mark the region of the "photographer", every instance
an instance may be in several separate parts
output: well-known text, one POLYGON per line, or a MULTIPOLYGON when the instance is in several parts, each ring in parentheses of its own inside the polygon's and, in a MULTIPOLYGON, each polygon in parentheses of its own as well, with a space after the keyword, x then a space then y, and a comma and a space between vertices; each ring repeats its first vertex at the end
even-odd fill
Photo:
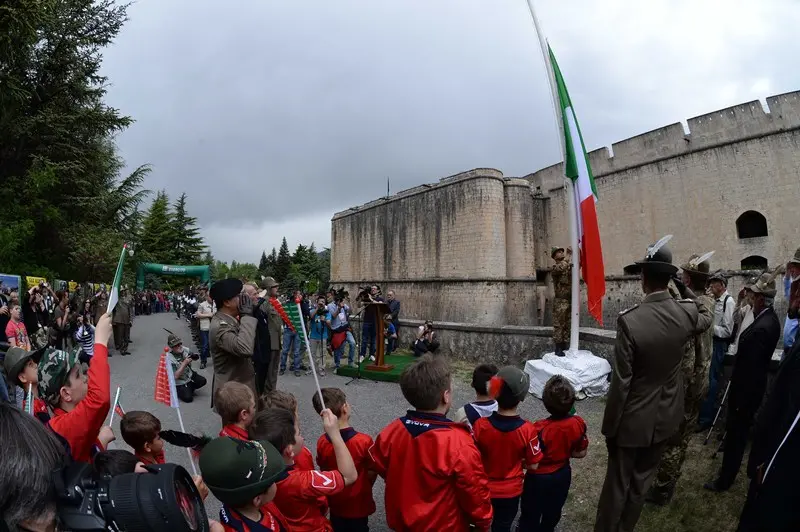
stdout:
POLYGON ((201 388, 207 384, 207 380, 201 375, 194 372, 191 366, 192 360, 199 360, 199 355, 190 352, 190 350, 184 347, 180 338, 176 335, 170 334, 168 338, 168 345, 170 349, 168 360, 172 366, 174 375, 177 396, 181 401, 189 403, 193 401, 194 394, 195 390, 201 388))
MULTIPOLYGON (((368 347, 370 359, 374 359, 376 347, 376 327, 381 326, 382 328, 382 323, 376 323, 376 317, 374 313, 370 312, 365 312, 362 317, 362 338, 359 355, 359 361, 364 359, 368 347)), ((365 287, 358 296, 360 312, 367 306, 373 303, 378 303, 384 301, 380 294, 380 289, 377 285, 373 285, 367 290, 365 287)))
POLYGON ((92 357, 94 353, 94 341, 95 329, 91 324, 89 318, 82 315, 77 315, 77 330, 75 334, 75 339, 81 350, 79 357, 80 362, 90 365, 92 357))
POLYGON ((316 357, 317 364, 316 368, 319 376, 325 376, 325 364, 324 360, 325 346, 328 336, 328 330, 331 325, 331 315, 327 308, 325 295, 320 295, 317 300, 317 306, 310 313, 311 325, 309 334, 311 351, 311 356, 316 357))
POLYGON ((434 330, 433 321, 427 320, 424 325, 418 328, 416 340, 413 345, 413 349, 415 357, 419 357, 427 352, 434 353, 440 346, 434 330))
POLYGON ((345 293, 335 296, 335 302, 327 306, 332 317, 331 321, 332 337, 332 346, 334 349, 334 362, 336 367, 338 367, 345 350, 349 345, 348 354, 348 365, 353 366, 356 352, 356 344, 349 321, 350 307, 346 303, 345 293))

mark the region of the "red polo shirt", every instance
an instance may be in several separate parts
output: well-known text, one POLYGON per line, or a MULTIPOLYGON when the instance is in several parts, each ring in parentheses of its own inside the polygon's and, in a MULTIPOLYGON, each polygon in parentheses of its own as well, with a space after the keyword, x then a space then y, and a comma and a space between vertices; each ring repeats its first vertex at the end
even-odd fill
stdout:
POLYGON ((277 483, 277 492, 274 502, 276 506, 284 516, 289 527, 294 532, 332 532, 332 527, 329 521, 325 516, 327 506, 326 497, 340 493, 346 488, 342 475, 337 471, 298 470, 293 466, 288 467, 288 477, 277 483))
POLYGON ((580 416, 572 415, 564 418, 549 418, 537 421, 534 425, 537 433, 543 457, 537 470, 530 473, 537 474, 550 474, 569 464, 572 453, 585 450, 588 446, 587 429, 585 422, 580 416))
POLYGON ((224 528, 228 532, 288 532, 291 530, 286 523, 284 518, 272 501, 260 508, 261 518, 258 522, 252 520, 227 505, 223 505, 220 511, 220 521, 224 528))
POLYGON ((153 458, 145 457, 139 454, 136 454, 137 459, 146 465, 151 465, 164 464, 166 463, 165 458, 165 454, 163 451, 153 456, 153 458))
MULTIPOLYGON (((352 457, 358 473, 358 477, 355 483, 345 488, 341 493, 329 496, 328 500, 331 516, 352 519, 367 517, 375 513, 376 509, 372 491, 372 483, 368 474, 371 463, 368 453, 369 449, 374 443, 370 436, 350 427, 340 430, 343 439, 352 457)), ((317 443, 317 462, 322 470, 338 470, 334 448, 327 434, 322 434, 317 443)))
POLYGON ((314 460, 313 456, 311 452, 308 448, 304 446, 302 450, 299 454, 294 457, 295 464, 294 465, 296 470, 306 470, 310 471, 315 469, 314 460))
POLYGON ((236 439, 247 441, 250 439, 248 434, 246 430, 234 424, 224 425, 219 434, 220 437, 230 437, 236 439))
POLYGON ((490 416, 477 419, 473 426, 473 433, 479 450, 480 450, 484 467, 489 479, 489 485, 492 498, 513 498, 522 494, 524 475, 523 462, 529 465, 540 462, 543 458, 538 441, 537 432, 533 424, 517 415, 508 417, 495 412, 490 416))
POLYGON ((481 460, 481 456, 466 425, 453 422, 441 415, 409 411, 407 415, 392 422, 379 434, 369 452, 373 469, 385 479, 385 509, 389 528, 398 531, 434 530, 448 531, 467 530, 472 523, 478 531, 488 531, 493 517, 488 480, 481 460))

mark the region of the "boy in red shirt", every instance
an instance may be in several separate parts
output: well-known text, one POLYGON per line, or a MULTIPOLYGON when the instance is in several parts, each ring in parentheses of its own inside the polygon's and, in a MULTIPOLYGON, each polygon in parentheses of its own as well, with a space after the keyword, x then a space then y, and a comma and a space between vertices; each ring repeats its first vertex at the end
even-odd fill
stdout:
POLYGON ((534 423, 543 457, 535 471, 530 471, 525 475, 521 506, 521 514, 518 527, 519 532, 536 531, 553 531, 561 518, 562 509, 567 497, 571 482, 570 458, 582 458, 586 456, 588 447, 587 429, 584 420, 579 416, 570 414, 575 401, 575 390, 562 375, 555 375, 549 379, 544 388, 542 397, 545 408, 552 416, 534 423))
MULTIPOLYGON (((372 487, 377 476, 375 472, 369 470, 370 460, 367 452, 374 442, 370 436, 356 431, 350 424, 350 406, 343 391, 337 388, 321 388, 322 398, 326 407, 337 416, 339 431, 349 451, 357 470, 358 480, 339 494, 328 496, 328 502, 330 509, 330 519, 334 532, 369 532, 368 519, 376 510, 372 491, 372 487)), ((322 434, 317 443, 317 461, 322 471, 338 469, 332 439, 326 434, 322 434)), ((317 392, 312 399, 313 406, 318 413, 322 413, 322 403, 317 392)))
POLYGON ((404 370, 400 378, 400 387, 405 398, 415 409, 391 423, 379 434, 369 452, 373 469, 385 479, 385 509, 389 528, 398 531, 435 530, 468 530, 470 523, 479 531, 489 531, 493 513, 487 476, 484 470, 480 454, 466 425, 453 422, 445 417, 451 406, 451 372, 444 358, 425 354, 404 370))
POLYGON ((110 428, 102 426, 111 407, 110 388, 110 371, 108 363, 108 342, 111 335, 111 318, 109 314, 103 314, 95 327, 94 355, 88 371, 88 379, 83 375, 79 358, 80 349, 69 351, 47 348, 38 366, 39 393, 53 408, 53 416, 47 424, 65 446, 74 460, 90 464, 93 454, 98 450, 104 450, 105 446, 115 438, 110 428))
POLYGON ((234 381, 228 381, 218 389, 214 399, 214 406, 221 419, 223 426, 218 436, 227 436, 243 440, 249 439, 247 430, 253 419, 256 408, 255 397, 250 386, 234 381))
POLYGON ((523 462, 528 470, 535 470, 542 457, 536 429, 533 424, 521 418, 517 412, 517 406, 527 396, 530 382, 527 374, 518 368, 511 366, 507 366, 500 369, 496 376, 492 377, 487 386, 490 395, 497 398, 498 410, 487 417, 479 417, 473 425, 473 433, 482 457, 484 467, 488 476, 494 514, 492 525, 492 532, 510 532, 519 507, 520 497, 523 490, 523 462))
MULTIPOLYGON (((295 417, 295 420, 299 428, 298 403, 296 397, 289 392, 278 390, 272 390, 262 395, 260 399, 260 405, 259 410, 274 408, 283 408, 293 413, 295 417)), ((294 468, 300 470, 311 470, 315 469, 314 461, 312 453, 307 447, 303 446, 299 453, 294 458, 294 468)))
MULTIPOLYGON (((5 355, 4 364, 9 383, 20 386, 26 394, 26 401, 28 386, 32 388, 33 404, 32 411, 35 417, 45 424, 50 420, 50 415, 45 401, 39 397, 38 382, 38 365, 45 349, 39 349, 35 351, 27 351, 19 347, 11 346, 5 355)), ((23 401, 23 410, 26 410, 27 404, 23 401)))
POLYGON ((203 479, 208 488, 223 504, 220 510, 220 522, 226 532, 288 532, 292 530, 273 502, 278 492, 278 482, 286 477, 286 468, 281 454, 267 441, 245 441, 227 437, 220 437, 208 443, 201 452, 199 463, 203 479))
POLYGON ((330 437, 335 451, 338 470, 320 472, 315 470, 298 470, 293 467, 295 454, 302 448, 304 442, 292 413, 282 408, 272 408, 258 413, 251 425, 249 432, 252 439, 269 441, 281 453, 288 470, 288 477, 278 482, 278 492, 275 498, 275 505, 285 517, 290 529, 295 532, 332 532, 331 522, 325 517, 326 502, 325 497, 341 493, 346 487, 355 483, 358 475, 351 456, 339 431, 337 418, 328 408, 321 413, 325 431, 330 437))
POLYGON ((144 465, 165 464, 164 442, 160 435, 161 427, 160 420, 148 412, 142 411, 129 411, 120 419, 120 430, 124 441, 134 449, 134 454, 144 465))

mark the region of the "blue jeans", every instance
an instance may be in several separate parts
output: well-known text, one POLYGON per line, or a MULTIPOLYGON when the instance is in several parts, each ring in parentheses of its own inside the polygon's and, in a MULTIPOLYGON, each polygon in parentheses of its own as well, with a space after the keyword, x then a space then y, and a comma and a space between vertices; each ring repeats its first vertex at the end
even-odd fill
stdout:
POLYGON ((360 357, 364 358, 368 345, 370 356, 374 356, 376 348, 376 332, 375 323, 371 322, 364 322, 362 326, 362 339, 359 353, 360 357))
POLYGON ((521 513, 518 528, 518 532, 535 531, 553 531, 560 520, 563 507, 566 501, 571 483, 571 468, 569 464, 550 474, 534 474, 529 472, 525 476, 521 501, 521 513))
POLYGON ((334 352, 334 359, 335 367, 339 367, 341 358, 344 353, 345 348, 349 346, 348 357, 348 363, 353 364, 356 351, 356 344, 353 335, 351 331, 347 331, 346 335, 346 339, 334 352))
POLYGON ((287 327, 283 332, 283 345, 280 362, 280 369, 285 372, 290 345, 294 344, 293 351, 293 362, 290 366, 290 370, 298 370, 301 366, 301 356, 300 352, 301 344, 300 338, 298 334, 287 327))
POLYGON ((708 394, 705 400, 701 406, 699 417, 699 425, 709 427, 713 422, 717 406, 717 398, 719 390, 719 384, 723 374, 724 357, 730 344, 714 337, 713 342, 712 356, 709 374, 709 383, 708 394))
POLYGON ((200 354, 202 363, 205 364, 209 355, 209 330, 200 330, 201 348, 201 352, 200 354))

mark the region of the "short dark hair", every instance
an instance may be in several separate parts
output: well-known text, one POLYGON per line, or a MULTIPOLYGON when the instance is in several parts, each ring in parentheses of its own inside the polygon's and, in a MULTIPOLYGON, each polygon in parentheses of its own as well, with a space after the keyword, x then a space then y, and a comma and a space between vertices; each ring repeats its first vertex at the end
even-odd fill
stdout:
POLYGON ((573 387, 566 378, 561 375, 555 375, 546 382, 543 392, 542 399, 545 407, 548 412, 555 417, 564 417, 568 415, 574 405, 575 399, 575 391, 573 387))
POLYGON ((480 364, 473 370, 471 387, 475 390, 477 394, 484 395, 488 394, 487 386, 491 377, 497 374, 498 370, 497 366, 493 364, 480 364))
MULTIPOLYGON (((341 416, 343 406, 345 405, 347 401, 345 392, 339 388, 327 387, 321 389, 322 395, 326 408, 330 409, 332 413, 338 417, 341 416)), ((322 402, 320 401, 319 392, 315 392, 312 398, 312 404, 317 413, 321 413, 323 409, 322 406, 322 402)))
POLYGON ((440 406, 443 393, 451 388, 451 372, 448 364, 443 357, 435 357, 430 354, 425 354, 416 361, 405 368, 400 377, 400 386, 404 397, 415 409, 425 411, 434 410, 440 406))
POLYGON ((126 450, 113 449, 102 451, 96 454, 93 461, 93 467, 96 474, 114 476, 135 472, 136 465, 140 460, 132 453, 126 450))
POLYGON ((251 440, 268 441, 282 453, 288 445, 295 445, 295 420, 294 413, 284 408, 274 407, 258 412, 255 416, 248 430, 248 434, 251 440))
POLYGON ((259 410, 274 408, 283 408, 293 413, 297 411, 298 403, 296 397, 289 392, 281 390, 271 390, 273 391, 266 392, 260 397, 259 404, 259 410))
POLYGON ((214 405, 221 419, 223 425, 229 425, 237 422, 241 411, 249 409, 251 401, 255 401, 255 396, 251 388, 244 384, 236 381, 228 381, 217 390, 214 399, 214 405))
POLYGON ((141 411, 131 411, 122 416, 120 423, 120 429, 123 440, 137 452, 143 450, 145 444, 153 441, 161 430, 161 424, 159 419, 149 412, 141 411))
POLYGON ((652 290, 662 290, 666 289, 671 278, 671 274, 662 272, 650 271, 646 268, 643 268, 642 275, 643 283, 652 290))
POLYGON ((23 521, 38 519, 51 514, 55 519, 56 496, 51 473, 67 460, 65 448, 47 428, 37 419, 9 404, 0 402, 0 439, 3 443, 3 449, 0 453, 0 469, 3 473, 3 480, 0 484, 0 514, 9 530, 16 530, 23 521))

